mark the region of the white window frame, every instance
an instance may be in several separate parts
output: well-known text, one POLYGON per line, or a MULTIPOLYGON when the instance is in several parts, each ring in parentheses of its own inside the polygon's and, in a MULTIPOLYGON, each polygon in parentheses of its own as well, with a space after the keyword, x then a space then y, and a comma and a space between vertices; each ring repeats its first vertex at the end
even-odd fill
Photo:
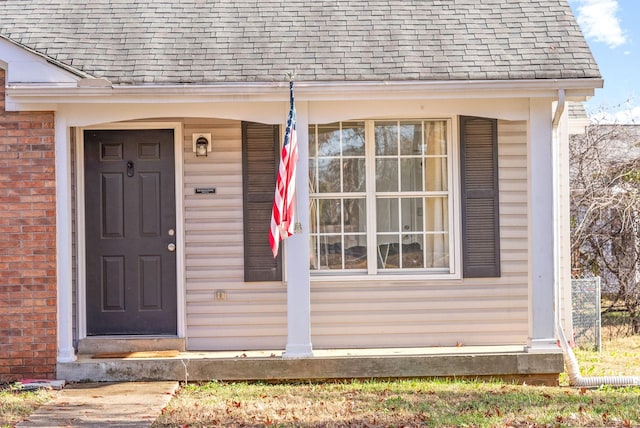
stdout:
MULTIPOLYGON (((343 270, 310 270, 312 281, 351 281, 355 280, 382 281, 461 279, 462 241, 462 235, 460 209, 460 159, 458 127, 458 117, 381 117, 373 119, 362 119, 346 120, 340 122, 365 122, 365 128, 366 197, 367 220, 367 272, 343 270), (447 162, 449 225, 449 272, 441 272, 409 269, 405 270, 401 269, 390 271, 377 268, 377 246, 371 244, 377 242, 376 231, 377 226, 375 180, 375 144, 373 144, 375 133, 375 122, 382 121, 411 121, 411 120, 434 121, 445 121, 447 128, 447 162)), ((322 193, 320 198, 316 198, 316 194, 310 193, 310 199, 335 198, 344 197, 345 193, 322 193)), ((406 192, 408 197, 416 194, 414 192, 406 192)), ((309 124, 314 128, 317 124, 309 124)))

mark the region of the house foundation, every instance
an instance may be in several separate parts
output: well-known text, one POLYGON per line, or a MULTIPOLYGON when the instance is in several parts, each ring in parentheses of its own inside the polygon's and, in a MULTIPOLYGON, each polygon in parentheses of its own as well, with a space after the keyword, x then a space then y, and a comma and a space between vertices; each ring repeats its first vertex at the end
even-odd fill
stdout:
POLYGON ((185 382, 218 380, 223 381, 331 381, 349 379, 447 378, 498 379, 525 384, 557 386, 560 372, 564 370, 562 352, 538 353, 526 353, 524 347, 493 347, 382 349, 314 350, 313 358, 290 359, 282 357, 282 351, 188 352, 180 352, 178 356, 170 358, 98 358, 90 354, 80 354, 74 363, 58 363, 58 376, 68 381, 80 382, 89 381, 147 381, 176 380, 185 382))

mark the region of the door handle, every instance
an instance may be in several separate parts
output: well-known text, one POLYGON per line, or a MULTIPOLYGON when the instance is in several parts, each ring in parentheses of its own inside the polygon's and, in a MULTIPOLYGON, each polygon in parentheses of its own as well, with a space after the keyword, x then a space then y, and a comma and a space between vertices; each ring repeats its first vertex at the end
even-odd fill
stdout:
POLYGON ((174 252, 176 249, 176 245, 173 243, 169 243, 167 247, 169 252, 174 252))

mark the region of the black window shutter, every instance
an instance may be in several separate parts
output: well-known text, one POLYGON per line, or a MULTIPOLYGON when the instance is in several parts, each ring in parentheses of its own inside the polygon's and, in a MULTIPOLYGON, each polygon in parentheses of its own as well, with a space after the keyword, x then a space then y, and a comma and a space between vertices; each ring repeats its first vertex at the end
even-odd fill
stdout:
POLYGON ((497 120, 477 117, 460 117, 461 179, 462 201, 463 276, 468 278, 477 277, 500 277, 499 199, 498 182, 497 120))
POLYGON ((263 281, 282 281, 282 260, 280 254, 274 259, 269 243, 269 233, 279 155, 279 126, 248 122, 242 122, 242 129, 243 197, 244 239, 244 277, 246 282, 263 281))

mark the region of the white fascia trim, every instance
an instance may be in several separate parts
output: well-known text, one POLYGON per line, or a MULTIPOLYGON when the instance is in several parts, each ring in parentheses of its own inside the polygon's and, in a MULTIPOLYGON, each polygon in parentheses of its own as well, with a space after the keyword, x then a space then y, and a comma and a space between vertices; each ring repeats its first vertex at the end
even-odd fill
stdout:
MULTIPOLYGON (((297 99, 303 101, 398 99, 425 99, 514 98, 555 97, 559 89, 565 89, 568 98, 585 99, 593 95, 595 89, 603 87, 603 79, 582 79, 491 80, 447 81, 319 82, 296 82, 295 87, 297 99)), ((68 103, 95 103, 114 102, 135 103, 156 102, 160 100, 165 103, 191 102, 242 101, 286 101, 288 96, 288 82, 226 83, 210 85, 149 85, 133 86, 123 85, 94 87, 81 85, 75 88, 55 86, 23 84, 7 86, 7 96, 20 103, 41 103, 45 102, 68 103)))

